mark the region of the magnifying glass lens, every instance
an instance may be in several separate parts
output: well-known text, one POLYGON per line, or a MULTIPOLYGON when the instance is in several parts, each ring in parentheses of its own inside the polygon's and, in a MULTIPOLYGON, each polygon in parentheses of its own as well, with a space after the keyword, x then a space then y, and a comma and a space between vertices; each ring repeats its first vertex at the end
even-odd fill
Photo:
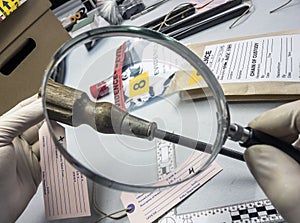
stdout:
POLYGON ((202 61, 184 46, 172 39, 155 32, 131 27, 116 27, 100 28, 81 35, 69 41, 57 52, 50 64, 43 85, 44 109, 46 118, 50 131, 54 132, 54 125, 59 124, 65 128, 67 142, 65 147, 58 143, 59 148, 65 155, 68 161, 99 183, 126 190, 141 188, 154 188, 168 186, 184 181, 198 174, 207 168, 215 158, 224 142, 228 121, 225 99, 215 79, 210 71, 202 61), (94 117, 102 115, 103 105, 107 102, 111 103, 121 111, 150 123, 153 128, 146 137, 138 137, 135 132, 139 125, 132 127, 133 123, 123 121, 124 117, 111 113, 109 118, 105 117, 100 121, 94 117), (48 86, 54 82, 60 84, 58 96, 53 102, 59 104, 56 110, 60 116, 69 118, 56 120, 47 102, 53 89, 48 86), (197 101, 191 100, 192 96, 185 89, 198 88, 202 89, 203 98, 197 101), (110 123, 119 120, 122 125, 120 132, 110 123), (71 94, 65 95, 60 91, 65 88, 72 89, 71 94), (176 168, 178 176, 170 177, 176 168), (177 171, 187 167, 191 167, 189 171, 177 171), (69 103, 67 110, 62 104, 69 103), (101 131, 97 130, 96 125, 101 127, 101 131))

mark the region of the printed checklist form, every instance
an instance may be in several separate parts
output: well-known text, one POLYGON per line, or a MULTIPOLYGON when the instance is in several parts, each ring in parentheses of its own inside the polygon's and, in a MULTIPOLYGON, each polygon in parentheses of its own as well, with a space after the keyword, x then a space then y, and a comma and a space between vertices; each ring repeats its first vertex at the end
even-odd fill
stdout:
MULTIPOLYGON (((44 201, 45 211, 47 220, 81 217, 91 215, 88 193, 87 180, 85 176, 77 170, 72 167, 64 158, 54 143, 45 122, 39 132, 40 148, 42 181, 44 201)), ((64 128, 57 124, 53 126, 58 142, 59 142, 66 146, 64 128)))
POLYGON ((204 52, 202 59, 214 74, 220 83, 233 83, 270 81, 273 82, 300 82, 300 54, 298 49, 300 49, 300 34, 294 34, 292 35, 288 35, 265 37, 239 41, 210 45, 206 46, 204 52))
MULTIPOLYGON (((287 100, 295 100, 299 99, 300 91, 299 85, 300 79, 300 52, 296 49, 300 49, 300 30, 296 31, 290 31, 234 38, 195 44, 190 45, 189 48, 198 55, 211 71, 218 81, 226 97, 227 101, 264 101, 287 100)), ((191 76, 179 74, 175 76, 176 83, 181 83, 179 87, 172 89, 180 92, 180 96, 182 100, 206 98, 206 94, 202 90, 208 87, 206 82, 191 76), (190 79, 196 80, 192 83, 190 79)), ((201 77, 201 71, 197 75, 201 77)))

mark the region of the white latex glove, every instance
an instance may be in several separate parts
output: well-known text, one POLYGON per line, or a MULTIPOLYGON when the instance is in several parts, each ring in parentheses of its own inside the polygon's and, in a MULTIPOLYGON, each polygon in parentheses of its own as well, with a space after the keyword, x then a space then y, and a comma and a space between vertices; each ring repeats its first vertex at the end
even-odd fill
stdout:
POLYGON ((43 119, 42 104, 40 99, 36 95, 25 100, 0 117, 0 222, 5 222, 9 223, 15 221, 23 211, 35 193, 41 180, 39 160, 38 125, 43 119))
MULTIPOLYGON (((300 223, 300 191, 300 165, 292 158, 290 156, 271 146, 265 145, 256 145, 248 148, 245 153, 244 156, 248 166, 251 172, 267 196, 285 220, 290 223, 300 223)), ((288 103, 279 107, 266 112, 251 122, 249 126, 255 129, 265 132, 291 144, 294 143, 295 147, 300 148, 299 138, 300 128, 300 100, 290 103, 288 103)))

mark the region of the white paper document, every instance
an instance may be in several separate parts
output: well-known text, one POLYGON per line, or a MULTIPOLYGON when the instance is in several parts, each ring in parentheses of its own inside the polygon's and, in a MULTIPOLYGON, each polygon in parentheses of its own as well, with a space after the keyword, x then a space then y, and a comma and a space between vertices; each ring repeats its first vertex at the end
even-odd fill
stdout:
MULTIPOLYGON (((148 193, 138 193, 140 194, 124 192, 121 195, 121 199, 124 206, 132 209, 127 213, 129 219, 131 223, 150 223, 154 221, 160 217, 176 205, 182 201, 194 192, 201 186, 210 179, 222 170, 222 169, 218 164, 214 162, 203 172, 184 182, 175 186, 173 186, 167 189, 157 189, 152 192, 148 193)), ((182 178, 184 179, 188 175, 192 172, 197 169, 197 165, 199 165, 203 159, 203 156, 208 155, 203 153, 195 152, 188 161, 167 176, 164 180, 170 184, 177 182, 182 178)))
POLYGON ((259 38, 225 43, 206 46, 204 52, 202 60, 206 63, 219 81, 221 83, 250 82, 273 81, 300 82, 300 34, 294 34, 292 35, 285 35, 259 38))
MULTIPOLYGON (((64 158, 54 143, 49 132, 46 123, 41 128, 39 132, 41 164, 42 181, 45 210, 47 220, 51 220, 87 216, 91 216, 89 201, 87 183, 87 178, 71 166, 64 158)), ((58 125, 54 127, 59 142, 65 144, 65 135, 64 128, 58 125)))

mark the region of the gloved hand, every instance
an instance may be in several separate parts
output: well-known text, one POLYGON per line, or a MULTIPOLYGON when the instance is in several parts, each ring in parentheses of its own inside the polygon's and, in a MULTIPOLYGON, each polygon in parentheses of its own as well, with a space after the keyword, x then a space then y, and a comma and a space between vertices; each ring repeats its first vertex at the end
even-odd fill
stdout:
MULTIPOLYGON (((251 172, 267 196, 285 220, 290 223, 296 222, 300 222, 300 213, 299 209, 300 205, 300 195, 299 191, 300 187, 300 165, 292 158, 290 156, 271 146, 265 145, 256 145, 248 148, 245 153, 244 157, 251 172)), ((288 103, 266 112, 248 124, 249 126, 255 129, 265 132, 291 144, 300 149, 300 142, 299 138, 300 128, 300 100, 294 102, 288 103)))
POLYGON ((38 125, 43 119, 42 104, 40 99, 36 95, 25 100, 0 117, 0 222, 14 222, 24 210, 36 191, 41 180, 39 160, 38 126, 38 125))

